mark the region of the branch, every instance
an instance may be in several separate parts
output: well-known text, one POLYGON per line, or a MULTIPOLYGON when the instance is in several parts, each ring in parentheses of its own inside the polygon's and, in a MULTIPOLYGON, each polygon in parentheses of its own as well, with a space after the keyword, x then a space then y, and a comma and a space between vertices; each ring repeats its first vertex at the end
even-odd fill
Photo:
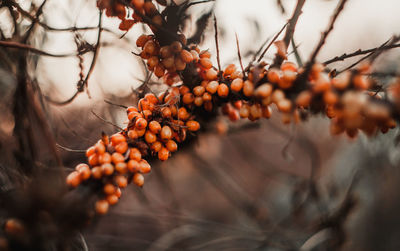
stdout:
POLYGON ((13 48, 24 50, 37 54, 44 56, 57 57, 72 57, 78 55, 76 54, 54 54, 47 52, 41 50, 33 47, 29 45, 11 41, 0 41, 0 47, 4 47, 13 48))
POLYGON ((237 52, 240 65, 242 70, 243 76, 244 78, 245 74, 245 71, 243 66, 242 59, 241 55, 240 50, 239 42, 237 34, 235 33, 236 42, 237 48, 237 52))
POLYGON ((217 58, 218 68, 219 72, 221 72, 220 55, 219 51, 218 34, 217 20, 214 14, 214 22, 215 36, 216 50, 217 54, 217 58))
POLYGON ((258 59, 257 62, 260 62, 262 58, 263 58, 265 54, 272 45, 287 26, 289 23, 288 21, 281 29, 273 38, 268 45, 264 50, 258 59))

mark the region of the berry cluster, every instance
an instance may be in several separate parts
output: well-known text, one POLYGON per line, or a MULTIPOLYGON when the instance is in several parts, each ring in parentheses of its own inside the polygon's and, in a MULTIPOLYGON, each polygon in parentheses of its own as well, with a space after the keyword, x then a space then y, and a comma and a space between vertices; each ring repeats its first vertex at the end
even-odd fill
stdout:
MULTIPOLYGON (((307 68, 298 68, 294 63, 286 61, 277 67, 268 67, 268 63, 262 62, 239 71, 233 63, 221 71, 214 67, 210 59, 212 55, 207 51, 202 51, 195 45, 188 45, 184 34, 175 32, 171 39, 164 39, 157 30, 162 27, 167 30, 166 20, 158 11, 152 1, 132 1, 126 6, 116 1, 98 0, 99 9, 105 8, 108 16, 118 16, 122 21, 126 20, 126 9, 134 8, 132 18, 133 22, 143 22, 149 25, 154 34, 150 35, 141 35, 135 43, 142 50, 139 55, 145 60, 149 69, 168 86, 168 90, 157 96, 149 93, 139 100, 137 107, 127 107, 128 125, 122 131, 110 137, 105 136, 94 145, 87 150, 88 164, 79 164, 67 178, 67 184, 74 187, 86 182, 99 181, 102 186, 102 197, 95 205, 97 213, 104 214, 110 205, 117 203, 122 190, 130 181, 141 187, 144 181, 143 174, 150 172, 151 168, 147 160, 153 156, 165 162, 178 148, 178 144, 186 140, 189 132, 197 132, 200 128, 200 124, 195 117, 213 113, 219 108, 233 121, 246 117, 251 121, 270 117, 274 106, 282 115, 282 123, 298 122, 311 113, 325 113, 331 120, 331 134, 347 133, 352 138, 361 130, 370 136, 378 130, 384 132, 395 126, 393 102, 369 91, 375 84, 367 75, 370 71, 369 65, 363 65, 355 70, 344 72, 336 76, 334 72, 327 73, 323 64, 314 64, 307 68)), ((400 96, 398 88, 393 91, 393 96, 400 96)), ((120 29, 125 30, 131 28, 121 24, 120 29)))

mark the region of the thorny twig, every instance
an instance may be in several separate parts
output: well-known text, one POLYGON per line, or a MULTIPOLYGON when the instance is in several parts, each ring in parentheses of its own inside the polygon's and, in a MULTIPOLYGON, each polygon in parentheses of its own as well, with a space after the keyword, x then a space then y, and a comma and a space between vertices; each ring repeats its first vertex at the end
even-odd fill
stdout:
POLYGON ((240 50, 239 42, 237 34, 235 33, 236 42, 237 48, 237 53, 238 57, 242 72, 243 76, 245 76, 245 71, 243 66, 242 59, 241 55, 240 50))
MULTIPOLYGON (((214 22, 215 36, 215 40, 217 56, 217 60, 218 68, 219 72, 221 72, 220 53, 219 49, 218 34, 218 29, 217 20, 214 14, 214 22)), ((220 75, 219 77, 221 77, 220 75)))

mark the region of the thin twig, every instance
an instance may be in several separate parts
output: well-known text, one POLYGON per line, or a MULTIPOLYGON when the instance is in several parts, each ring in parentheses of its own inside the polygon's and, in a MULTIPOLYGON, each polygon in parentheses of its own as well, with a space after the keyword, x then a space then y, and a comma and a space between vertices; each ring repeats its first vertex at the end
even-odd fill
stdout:
POLYGON ((121 131, 125 130, 124 129, 113 123, 112 122, 105 119, 96 114, 92 109, 91 111, 93 115, 94 115, 101 120, 106 123, 111 125, 115 127, 121 131))
POLYGON ((77 55, 77 54, 53 54, 33 47, 27 44, 24 44, 12 41, 0 41, 0 47, 4 47, 13 48, 24 50, 37 54, 44 56, 57 57, 73 57, 77 55))
POLYGON ((245 73, 242 61, 242 57, 241 56, 239 42, 238 37, 236 32, 235 34, 237 49, 237 51, 238 57, 242 71, 243 77, 245 76, 245 73))
POLYGON ((119 104, 114 103, 108 100, 104 99, 104 102, 108 104, 112 105, 126 109, 129 108, 127 106, 119 104))
POLYGON ((264 50, 258 59, 257 62, 260 62, 264 56, 265 54, 272 45, 283 31, 285 28, 289 23, 288 21, 281 29, 273 38, 268 45, 264 50))
POLYGON ((85 150, 78 150, 69 148, 61 145, 57 143, 55 145, 60 148, 66 151, 71 152, 84 153, 87 151, 85 150))
POLYGON ((215 37, 216 48, 217 56, 217 60, 219 73, 221 72, 220 55, 219 49, 218 36, 218 29, 217 20, 214 14, 214 21, 215 37))

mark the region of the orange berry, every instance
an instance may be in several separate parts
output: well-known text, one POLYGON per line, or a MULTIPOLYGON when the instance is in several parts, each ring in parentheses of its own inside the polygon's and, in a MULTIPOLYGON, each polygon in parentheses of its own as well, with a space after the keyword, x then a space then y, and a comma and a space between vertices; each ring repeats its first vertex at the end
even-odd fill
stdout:
POLYGON ((236 71, 232 74, 231 75, 231 79, 241 78, 242 80, 243 76, 243 73, 240 71, 236 71))
POLYGON ((102 176, 102 168, 100 166, 96 166, 97 167, 93 167, 91 170, 91 174, 94 179, 100 179, 102 176))
POLYGON ((248 118, 250 113, 250 106, 247 104, 243 104, 240 109, 239 112, 240 117, 243 118, 248 118))
POLYGON ((124 162, 125 158, 124 157, 121 153, 118 152, 114 152, 111 156, 112 161, 115 165, 116 164, 120 162, 124 162))
POLYGON ((176 41, 172 42, 170 46, 173 53, 178 53, 182 51, 182 45, 179 41, 176 41))
POLYGON ((158 141, 154 142, 151 146, 151 150, 155 152, 158 152, 160 150, 162 146, 161 142, 158 141))
POLYGON ((151 167, 149 163, 146 160, 142 159, 139 164, 139 171, 144 174, 147 173, 149 173, 151 171, 151 167))
POLYGON ((212 68, 212 63, 210 59, 208 58, 204 58, 203 56, 203 59, 200 55, 200 62, 201 66, 205 69, 209 69, 212 68))
POLYGON ((163 24, 163 20, 161 15, 156 15, 152 18, 152 22, 157 25, 160 26, 163 24))
POLYGON ((134 7, 138 9, 142 9, 144 5, 144 2, 146 1, 142 0, 131 0, 131 2, 134 6, 134 7))
POLYGON ((115 148, 116 152, 118 152, 122 154, 124 154, 128 149, 128 144, 125 140, 124 142, 122 142, 116 145, 115 148))
POLYGON ((162 117, 165 118, 170 118, 172 114, 171 109, 168 107, 164 107, 161 109, 162 117))
POLYGON ((180 56, 176 56, 174 60, 174 65, 175 63, 176 70, 181 71, 183 71, 186 67, 186 63, 182 60, 180 56))
POLYGON ((199 53, 200 58, 208 58, 208 60, 211 56, 211 54, 208 50, 204 50, 199 53))
POLYGON ((155 5, 150 1, 146 1, 148 2, 145 2, 143 7, 147 16, 153 16, 156 12, 157 14, 157 9, 155 5))
POLYGON ((197 121, 191 120, 190 120, 186 122, 186 126, 189 128, 186 128, 190 131, 198 131, 200 129, 200 125, 197 121))
POLYGON ((216 81, 212 81, 210 82, 209 82, 206 88, 207 91, 212 94, 216 93, 219 85, 220 84, 216 81))
POLYGON ((127 163, 123 162, 120 162, 115 165, 115 169, 118 173, 123 174, 125 174, 127 171, 128 170, 127 163))
POLYGON ((173 55, 171 50, 170 46, 164 46, 160 48, 160 54, 161 58, 167 58, 172 56, 173 55))
MULTIPOLYGON (((9 220, 8 218, 4 224, 4 230, 7 234, 14 235, 19 235, 24 233, 25 229, 21 221, 15 218, 10 218, 9 220)), ((3 250, 9 250, 7 246, 5 249, 0 249, 3 250)), ((0 247, 2 248, 5 246, 1 245, 0 247)), ((7 243, 6 245, 8 245, 7 243)))
POLYGON ((258 104, 252 104, 254 105, 250 106, 250 110, 249 119, 253 121, 258 119, 262 117, 262 110, 260 105, 258 104))
POLYGON ((184 94, 182 98, 182 102, 187 105, 189 105, 193 103, 195 97, 194 96, 192 93, 188 93, 184 94))
POLYGON ((182 60, 186 63, 188 63, 192 62, 194 58, 193 57, 192 53, 186 50, 182 50, 180 53, 180 56, 182 60))
POLYGON ((131 148, 129 154, 129 158, 132 160, 140 161, 142 157, 141 154, 141 152, 136 148, 131 148))
POLYGON ((79 172, 78 171, 74 171, 72 172, 67 176, 66 181, 67 185, 71 187, 76 187, 80 185, 78 184, 80 184, 82 180, 81 181, 81 176, 79 172))
POLYGON ((193 90, 194 95, 200 97, 198 96, 202 96, 204 94, 205 90, 206 89, 202 86, 196 86, 193 90))
POLYGON ((223 83, 221 85, 220 83, 217 90, 218 96, 219 96, 223 98, 227 97, 229 94, 229 89, 227 85, 223 83))
POLYGON ((205 101, 204 104, 204 108, 207 112, 211 112, 213 109, 213 105, 211 101, 209 101, 203 100, 205 101))
POLYGON ((304 108, 309 106, 311 102, 312 97, 312 93, 310 91, 306 90, 304 91, 303 91, 297 96, 296 101, 296 105, 299 107, 304 107, 304 108))
POLYGON ((175 141, 173 140, 168 140, 166 144, 166 147, 168 151, 173 152, 177 151, 178 146, 177 145, 175 141))
POLYGON ((337 103, 338 101, 338 96, 335 92, 331 91, 326 91, 325 93, 324 91, 323 99, 325 103, 325 104, 329 105, 333 105, 337 103))
POLYGON ((95 144, 95 152, 98 154, 103 154, 105 151, 105 147, 101 140, 95 144))
POLYGON ((99 164, 98 155, 96 154, 89 156, 88 161, 89 165, 93 166, 97 166, 95 165, 99 164))
POLYGON ((279 89, 275 89, 277 90, 274 90, 271 96, 271 100, 276 104, 281 100, 285 98, 285 95, 283 91, 279 89))
POLYGON ((169 56, 171 57, 167 57, 162 60, 162 64, 166 67, 164 68, 170 69, 168 68, 174 67, 175 63, 175 60, 173 56, 169 56))
POLYGON ((144 47, 144 46, 149 39, 150 41, 151 37, 149 36, 144 34, 140 36, 139 36, 137 40, 136 41, 136 45, 139 47, 144 47))
POLYGON ((254 91, 254 86, 252 82, 248 80, 246 80, 243 85, 243 94, 248 97, 252 96, 254 91))
POLYGON ((147 123, 146 119, 142 118, 140 118, 136 120, 135 125, 135 129, 141 130, 146 128, 147 127, 147 123))
POLYGON ((196 97, 194 100, 194 102, 195 106, 199 106, 198 107, 203 105, 203 97, 196 97))
POLYGON ((83 164, 78 164, 75 169, 77 170, 80 175, 80 176, 83 181, 89 179, 91 175, 91 172, 89 166, 86 164, 81 163, 83 164))
POLYGON ((269 106, 266 106, 262 107, 262 117, 266 118, 270 118, 272 114, 272 110, 269 106))
POLYGON ((91 155, 95 154, 95 146, 93 146, 89 147, 86 151, 86 157, 90 157, 91 155))
POLYGON ((225 75, 230 75, 236 71, 236 66, 233 64, 228 65, 225 69, 223 73, 225 77, 225 75))
POLYGON ((118 198, 120 198, 122 193, 121 189, 119 188, 117 188, 115 194, 118 198))
POLYGON ((353 83, 355 87, 362 90, 366 90, 370 87, 370 83, 366 76, 360 75, 355 75, 353 79, 353 83))
POLYGON ((163 126, 161 130, 160 137, 161 135, 161 139, 166 140, 171 139, 172 135, 172 131, 170 127, 168 126, 163 126))
POLYGON ((206 71, 206 75, 205 76, 207 80, 213 80, 217 79, 218 75, 218 72, 212 68, 211 68, 206 71))
POLYGON ((157 134, 161 131, 161 127, 160 123, 154 120, 150 122, 149 125, 149 129, 153 134, 157 134))
POLYGON ((136 185, 140 187, 142 187, 144 183, 144 179, 143 175, 139 173, 135 173, 133 177, 132 182, 136 185))
POLYGON ((157 140, 157 136, 153 133, 151 131, 147 131, 145 134, 145 141, 150 144, 155 142, 157 140))
POLYGON ((178 119, 181 120, 187 120, 190 116, 190 115, 187 111, 185 107, 181 107, 180 109, 179 107, 178 114, 178 119))
POLYGON ((95 205, 95 209, 97 214, 103 215, 107 213, 109 208, 109 202, 108 204, 107 200, 100 200, 98 201, 97 201, 95 205))
POLYGON ((191 50, 190 53, 192 54, 193 60, 191 60, 197 62, 200 58, 198 52, 195 50, 191 50))
POLYGON ((103 190, 104 194, 109 195, 114 194, 116 190, 116 188, 113 184, 109 183, 108 183, 104 185, 103 190))
POLYGON ((146 132, 146 128, 140 130, 135 128, 135 131, 138 136, 138 137, 142 137, 145 133, 146 132))
POLYGON ((291 111, 292 105, 291 101, 287 99, 282 99, 276 104, 278 108, 281 112, 288 113, 291 111))
POLYGON ((288 62, 284 62, 281 66, 281 70, 284 71, 288 71, 297 72, 297 67, 294 63, 290 62, 286 61, 288 62))
POLYGON ((162 147, 160 151, 158 151, 158 158, 162 161, 164 161, 168 159, 169 157, 169 152, 167 148, 163 147, 162 147))
POLYGON ((118 201, 119 199, 117 195, 113 194, 112 195, 108 195, 106 198, 106 202, 107 201, 109 205, 115 205, 118 201))
POLYGON ((152 40, 148 40, 145 44, 143 48, 143 52, 149 55, 155 55, 156 53, 156 43, 152 40))
POLYGON ((135 160, 132 159, 128 161, 127 166, 128 170, 131 172, 138 172, 140 168, 139 162, 135 160))
POLYGON ((212 95, 210 93, 206 92, 204 93, 202 98, 204 102, 207 102, 212 100, 212 95))
POLYGON ((272 94, 273 88, 271 84, 269 84, 265 83, 267 84, 263 84, 256 88, 255 92, 254 93, 257 97, 262 98, 266 98, 268 97, 272 94))
POLYGON ((268 81, 272 83, 278 83, 280 79, 280 75, 279 70, 272 68, 274 69, 270 69, 267 74, 268 81))
POLYGON ((101 166, 102 172, 105 176, 109 176, 113 174, 114 172, 114 167, 111 163, 107 163, 102 165, 101 166))
POLYGON ((117 175, 116 177, 115 175, 115 182, 119 188, 125 188, 127 186, 128 182, 126 177, 121 175, 117 175))
POLYGON ((231 86, 230 87, 232 91, 239 92, 242 90, 243 86, 243 80, 241 78, 237 78, 235 79, 231 82, 231 86))
POLYGON ((126 139, 122 134, 118 133, 115 134, 111 136, 111 142, 113 146, 114 144, 114 146, 122 142, 125 142, 126 140, 126 139))

